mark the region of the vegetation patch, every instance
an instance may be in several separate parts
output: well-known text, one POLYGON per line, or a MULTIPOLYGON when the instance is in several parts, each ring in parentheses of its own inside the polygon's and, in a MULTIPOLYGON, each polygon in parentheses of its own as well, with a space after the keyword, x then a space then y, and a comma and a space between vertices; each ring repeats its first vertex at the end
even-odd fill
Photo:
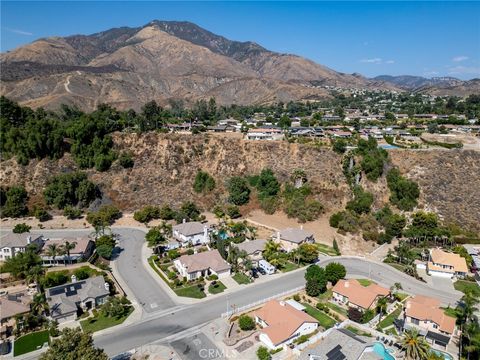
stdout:
POLYGON ((392 325, 393 325, 395 319, 397 319, 400 314, 402 310, 402 306, 398 306, 394 311, 387 316, 378 324, 377 328, 382 329, 386 328, 392 325))
POLYGON ((324 329, 328 329, 334 326, 336 322, 333 318, 330 317, 322 311, 319 310, 306 303, 302 303, 302 304, 306 309, 306 313, 315 318, 324 329))
POLYGON ((178 296, 194 298, 199 299, 204 298, 206 295, 203 289, 203 285, 201 284, 197 284, 199 285, 193 285, 181 288, 175 289, 174 290, 174 291, 178 296))
POLYGON ((454 284, 454 288, 457 290, 462 292, 466 294, 468 293, 472 293, 475 297, 480 297, 480 287, 477 283, 473 281, 461 280, 457 280, 454 284))
POLYGON ((14 356, 17 356, 31 352, 41 348, 45 343, 50 343, 49 334, 48 330, 42 330, 44 331, 35 332, 25 335, 15 339, 14 344, 14 356))
POLYGON ((111 317, 103 314, 102 311, 98 311, 96 315, 92 318, 86 319, 80 322, 83 331, 88 332, 94 332, 98 331, 114 326, 122 324, 128 317, 132 313, 134 309, 130 306, 126 312, 126 313, 119 317, 111 317))
POLYGON ((210 284, 208 288, 208 292, 212 294, 217 294, 223 292, 226 288, 226 286, 221 282, 217 280, 210 283, 210 284))
POLYGON ((236 274, 231 277, 239 284, 248 284, 252 282, 252 281, 246 274, 239 272, 236 273, 236 274))

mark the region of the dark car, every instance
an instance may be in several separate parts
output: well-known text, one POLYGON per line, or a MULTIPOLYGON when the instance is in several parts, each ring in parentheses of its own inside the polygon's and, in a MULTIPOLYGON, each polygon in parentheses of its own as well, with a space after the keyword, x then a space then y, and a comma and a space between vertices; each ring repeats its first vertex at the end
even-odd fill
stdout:
POLYGON ((258 272, 256 269, 251 269, 251 277, 256 278, 258 278, 259 277, 258 272))
POLYGON ((262 268, 261 267, 257 268, 258 271, 259 272, 263 275, 266 275, 266 271, 262 268))

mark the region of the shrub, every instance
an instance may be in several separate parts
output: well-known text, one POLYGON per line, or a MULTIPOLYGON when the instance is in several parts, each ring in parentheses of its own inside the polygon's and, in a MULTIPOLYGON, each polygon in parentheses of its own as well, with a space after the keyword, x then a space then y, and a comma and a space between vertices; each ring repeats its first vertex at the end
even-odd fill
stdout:
POLYGON ((241 177, 236 176, 229 179, 227 183, 227 188, 229 192, 229 202, 235 205, 243 205, 249 202, 250 194, 250 190, 245 179, 241 177))
POLYGON ((218 276, 214 274, 213 274, 209 276, 208 279, 208 280, 212 281, 214 280, 218 280, 218 276))
POLYGON ((113 247, 106 245, 101 245, 96 248, 96 250, 97 254, 103 258, 107 260, 108 260, 111 258, 113 251, 113 247))
POLYGON ((41 222, 47 221, 51 219, 53 217, 43 208, 37 208, 36 210, 35 208, 34 216, 41 222))
POLYGON ((256 353, 258 360, 271 360, 272 357, 270 353, 269 352, 268 348, 264 346, 260 346, 257 350, 256 353))
POLYGON ((67 275, 67 271, 56 271, 54 272, 50 272, 45 275, 41 281, 43 287, 46 288, 62 285, 68 282, 69 279, 67 275))
POLYGON ((247 331, 255 329, 256 326, 255 321, 251 316, 245 315, 241 315, 243 316, 240 316, 238 321, 240 329, 244 331, 247 331))
POLYGON ((333 141, 332 142, 332 149, 337 153, 341 154, 345 153, 347 145, 347 143, 345 139, 337 139, 333 141))
POLYGON ((172 280, 176 278, 177 278, 177 274, 175 272, 171 271, 169 271, 167 275, 170 280, 172 280))
POLYGON ((22 233, 29 232, 31 228, 32 227, 24 223, 19 223, 21 224, 16 224, 13 229, 13 233, 21 234, 22 233))
POLYGON ((346 209, 360 215, 361 214, 368 213, 370 212, 370 208, 373 203, 374 199, 373 194, 365 191, 359 186, 354 187, 354 199, 348 202, 346 206, 346 209))
POLYGON ((302 335, 295 340, 295 341, 297 344, 301 344, 307 342, 309 338, 309 335, 303 334, 305 335, 302 335))
POLYGON ((391 194, 390 198, 390 202, 401 210, 410 211, 417 206, 417 200, 420 194, 420 191, 417 183, 413 181, 407 179, 400 175, 400 171, 395 168, 389 171, 387 175, 387 185, 390 190, 391 194))
POLYGON ((3 193, 2 199, 3 205, 1 211, 1 217, 10 217, 14 218, 17 217, 21 217, 28 214, 28 209, 26 203, 28 199, 28 194, 24 187, 18 186, 13 186, 3 193))
POLYGON ((231 219, 235 219, 241 217, 241 214, 238 206, 234 205, 228 205, 226 208, 226 213, 231 219))
POLYGON ((300 301, 300 295, 299 294, 295 294, 293 297, 294 300, 298 302, 300 301))
POLYGON ((159 219, 160 217, 160 208, 156 206, 152 206, 148 205, 149 206, 146 206, 142 209, 134 212, 134 219, 142 223, 147 223, 154 219, 159 219))
POLYGON ((90 274, 90 272, 87 268, 83 267, 82 267, 78 269, 77 268, 74 272, 75 277, 76 275, 77 280, 83 280, 89 278, 90 274))
POLYGON ((134 166, 134 162, 132 153, 130 152, 122 152, 120 155, 118 160, 120 165, 124 168, 131 168, 134 166))
POLYGON ((207 192, 211 192, 215 187, 215 181, 212 176, 211 176, 206 172, 202 171, 198 171, 195 178, 193 186, 194 191, 198 193, 207 192))
POLYGON ((339 224, 339 223, 343 218, 343 212, 339 212, 332 214, 329 219, 329 224, 331 227, 338 228, 339 224))
POLYGON ((74 206, 86 207, 99 195, 99 191, 96 185, 89 181, 86 174, 82 172, 74 172, 65 174, 58 175, 50 179, 44 191, 44 197, 47 203, 56 207, 62 209, 69 205, 74 206))
POLYGON ((66 206, 64 209, 63 215, 68 219, 72 220, 73 219, 77 219, 82 217, 82 213, 81 209, 79 209, 69 205, 70 206, 66 206))
POLYGON ((173 260, 179 257, 180 255, 180 254, 176 249, 172 249, 167 252, 167 256, 172 260, 173 260))

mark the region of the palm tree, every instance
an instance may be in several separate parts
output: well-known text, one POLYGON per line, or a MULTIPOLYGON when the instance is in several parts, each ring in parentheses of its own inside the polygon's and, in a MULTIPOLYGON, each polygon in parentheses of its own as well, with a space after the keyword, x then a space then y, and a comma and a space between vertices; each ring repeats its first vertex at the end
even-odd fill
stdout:
MULTIPOLYGON (((71 263, 70 255, 70 251, 74 249, 78 243, 74 242, 65 241, 65 244, 63 245, 63 249, 66 253, 68 258, 68 262, 71 263)), ((66 267, 66 263, 65 261, 65 265, 66 267)))
POLYGON ((36 265, 34 266, 29 268, 27 273, 26 274, 26 280, 27 284, 29 284, 33 282, 35 282, 37 289, 39 289, 40 279, 44 274, 45 272, 44 268, 40 265, 36 265))
POLYGON ((403 347, 405 351, 405 355, 407 360, 426 360, 430 349, 430 345, 426 341, 424 337, 419 335, 418 330, 414 329, 410 329, 405 331, 403 335, 402 342, 403 347))
POLYGON ((379 316, 379 322, 381 321, 382 317, 387 311, 387 299, 386 297, 382 297, 377 301, 376 310, 380 315, 379 316))
POLYGON ((279 252, 281 247, 280 244, 272 240, 270 240, 265 244, 265 248, 263 252, 264 255, 267 260, 272 257, 279 252))
POLYGON ((45 296, 44 294, 36 294, 33 298, 31 304, 31 309, 34 314, 39 315, 43 314, 44 311, 48 309, 48 305, 46 301, 45 296))
POLYGON ((47 256, 48 256, 52 257, 53 261, 54 265, 55 263, 55 257, 59 255, 60 251, 59 246, 58 248, 57 244, 49 244, 46 251, 47 256))
POLYGON ((299 248, 295 248, 297 249, 293 249, 289 254, 295 263, 296 262, 298 265, 300 261, 300 252, 299 248))
POLYGON ((462 346, 465 341, 465 349, 463 349, 467 351, 467 359, 469 359, 470 355, 474 350, 476 348, 475 343, 479 340, 478 337, 479 327, 478 320, 475 315, 475 313, 478 309, 477 310, 476 304, 478 304, 479 300, 473 293, 469 291, 461 299, 463 306, 461 307, 461 311, 458 317, 460 324, 460 329, 462 334, 459 343, 460 349, 460 353, 462 356, 462 346))

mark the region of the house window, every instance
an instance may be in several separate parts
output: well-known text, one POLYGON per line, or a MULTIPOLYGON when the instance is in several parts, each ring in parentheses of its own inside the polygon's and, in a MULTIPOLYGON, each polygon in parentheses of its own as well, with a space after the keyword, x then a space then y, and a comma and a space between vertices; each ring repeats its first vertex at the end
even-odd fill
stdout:
POLYGON ((419 325, 419 320, 415 318, 411 318, 411 322, 416 325, 419 325))
POLYGON ((433 324, 433 328, 436 329, 438 328, 438 325, 437 324, 433 324))

